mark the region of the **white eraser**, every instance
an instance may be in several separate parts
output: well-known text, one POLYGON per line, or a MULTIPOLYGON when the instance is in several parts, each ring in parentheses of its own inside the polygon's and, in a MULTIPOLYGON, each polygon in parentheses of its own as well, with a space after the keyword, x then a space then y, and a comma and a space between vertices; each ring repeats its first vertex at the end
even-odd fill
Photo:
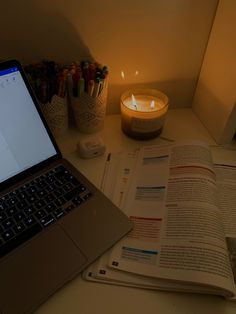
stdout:
POLYGON ((93 158, 97 156, 103 155, 106 149, 103 141, 100 136, 92 136, 80 140, 77 145, 77 149, 81 158, 87 158, 85 159, 92 158, 93 158))

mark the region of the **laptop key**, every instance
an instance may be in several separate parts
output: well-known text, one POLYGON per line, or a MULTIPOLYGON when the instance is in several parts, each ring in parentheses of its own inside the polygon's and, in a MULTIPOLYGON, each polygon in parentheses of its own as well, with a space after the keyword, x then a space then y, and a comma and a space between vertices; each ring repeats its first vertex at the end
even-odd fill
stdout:
POLYGON ((4 221, 7 217, 5 213, 3 212, 1 212, 0 215, 0 222, 4 221))
POLYGON ((3 211, 5 208, 4 204, 0 202, 0 211, 3 211))
POLYGON ((20 223, 14 226, 13 229, 16 234, 22 232, 25 228, 24 224, 21 222, 20 223))
POLYGON ((2 222, 2 226, 6 229, 7 229, 13 226, 14 224, 14 223, 13 219, 10 218, 6 219, 6 220, 2 222))
POLYGON ((54 191, 58 188, 57 187, 54 183, 51 184, 46 187, 46 189, 49 193, 54 191))
POLYGON ((25 230, 18 235, 12 238, 6 243, 2 245, 0 245, 0 257, 4 256, 5 255, 10 252, 21 244, 22 244, 33 237, 35 235, 40 232, 43 228, 38 223, 31 226, 31 227, 25 230))
POLYGON ((7 203, 5 202, 7 201, 0 201, 0 211, 7 209, 9 207, 7 203))
POLYGON ((23 200, 27 198, 28 196, 29 195, 25 192, 22 192, 17 195, 19 200, 23 200))
POLYGON ((39 199, 34 195, 31 195, 28 199, 29 204, 30 203, 33 203, 37 200, 39 199))
POLYGON ((16 204, 16 205, 19 210, 23 209, 29 204, 25 201, 27 200, 23 200, 19 202, 16 204))
POLYGON ((62 188, 58 188, 55 192, 54 190, 54 195, 57 197, 59 197, 65 194, 65 193, 62 188))
POLYGON ((82 185, 79 186, 70 191, 66 193, 64 197, 68 200, 71 200, 72 198, 85 191, 87 189, 82 185))
POLYGON ((58 219, 65 215, 65 213, 61 208, 57 208, 59 209, 54 210, 53 215, 54 213, 55 218, 58 219))
POLYGON ((7 213, 8 217, 10 217, 17 213, 18 211, 14 205, 13 207, 11 207, 6 210, 6 215, 7 213))
POLYGON ((8 229, 8 230, 2 233, 1 236, 4 241, 8 241, 12 238, 13 238, 15 234, 14 233, 11 229, 8 229))
POLYGON ((57 172, 55 173, 55 177, 59 179, 63 177, 68 174, 68 170, 65 169, 64 166, 60 165, 62 166, 60 166, 57 168, 57 172))
POLYGON ((41 198, 45 197, 48 193, 46 190, 47 189, 42 189, 44 190, 40 190, 37 194, 38 197, 41 198))
POLYGON ((17 213, 13 216, 16 222, 18 222, 24 219, 25 218, 25 214, 23 212, 19 212, 17 213))
POLYGON ((46 180, 47 183, 50 184, 54 182, 55 181, 55 177, 51 175, 49 176, 48 177, 46 180))
POLYGON ((63 190, 66 192, 68 192, 73 189, 73 185, 70 183, 68 183, 63 186, 63 190))
POLYGON ((55 220, 52 215, 49 215, 45 217, 40 220, 40 223, 44 226, 42 227, 46 227, 51 224, 55 222, 55 220))
POLYGON ((74 186, 78 186, 80 183, 77 178, 70 174, 66 176, 67 182, 68 182, 74 186))
POLYGON ((30 226, 32 226, 35 222, 36 224, 36 220, 33 216, 32 214, 31 216, 30 216, 25 219, 24 220, 25 225, 29 227, 30 226))
POLYGON ((73 197, 72 202, 75 203, 73 204, 77 206, 82 204, 84 201, 81 197, 78 196, 74 198, 73 197))
POLYGON ((56 199, 56 195, 55 197, 52 193, 48 195, 45 197, 45 202, 49 203, 50 202, 54 201, 56 199))
POLYGON ((75 205, 70 205, 66 207, 65 210, 67 213, 68 213, 74 209, 75 207, 75 205))
POLYGON ((39 209, 45 206, 46 204, 47 203, 43 200, 38 200, 40 201, 35 202, 35 204, 34 204, 37 209, 39 209))
POLYGON ((15 205, 17 201, 17 198, 16 197, 13 197, 9 198, 9 200, 7 202, 9 206, 15 205))
POLYGON ((28 190, 26 191, 30 194, 33 194, 37 192, 37 190, 38 190, 36 186, 30 186, 28 190))
POLYGON ((35 214, 35 215, 37 218, 38 219, 44 218, 46 216, 46 212, 42 209, 43 210, 38 210, 35 214))
POLYGON ((35 210, 36 210, 34 206, 28 206, 28 207, 24 209, 24 213, 28 216, 35 212, 35 210))
POLYGON ((57 205, 55 206, 59 206, 58 207, 66 203, 67 201, 65 198, 61 197, 57 199, 53 202, 57 205))
POLYGON ((55 182, 56 186, 59 187, 63 186, 64 182, 62 180, 58 180, 56 181, 55 182))
POLYGON ((83 199, 86 200, 92 196, 92 194, 93 193, 89 192, 83 196, 83 199))

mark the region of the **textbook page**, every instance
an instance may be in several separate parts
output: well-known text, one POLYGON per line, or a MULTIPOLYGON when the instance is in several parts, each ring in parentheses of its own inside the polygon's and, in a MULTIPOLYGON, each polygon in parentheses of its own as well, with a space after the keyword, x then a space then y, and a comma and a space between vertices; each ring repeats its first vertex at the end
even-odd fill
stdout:
POLYGON ((127 189, 128 184, 128 180, 131 176, 136 160, 137 155, 140 150, 137 148, 129 152, 124 152, 110 153, 108 154, 100 187, 103 192, 116 206, 121 207, 121 203, 125 192, 127 189))
POLYGON ((215 170, 217 178, 217 182, 219 194, 218 193, 219 199, 219 205, 222 217, 225 236, 230 258, 231 266, 233 273, 235 286, 236 284, 236 165, 216 164, 215 166, 215 170))
POLYGON ((93 264, 84 273, 83 278, 87 280, 105 283, 126 286, 140 288, 155 290, 159 290, 185 292, 194 292, 212 294, 217 294, 217 289, 210 289, 206 287, 197 287, 193 284, 188 284, 181 282, 170 282, 166 280, 150 277, 144 276, 119 270, 108 267, 108 264, 110 256, 110 250, 104 254, 93 264))
POLYGON ((206 285, 219 288, 217 293, 227 296, 233 296, 234 292, 233 277, 230 265, 220 213, 217 201, 217 190, 215 174, 213 167, 210 150, 207 146, 198 144, 188 144, 184 145, 167 145, 143 147, 139 154, 129 191, 124 203, 124 210, 134 223, 134 229, 113 248, 109 262, 109 267, 155 278, 182 281, 189 284, 206 285))
MULTIPOLYGON (((121 204, 124 197, 128 190, 129 181, 134 168, 134 167, 139 149, 135 149, 131 152, 127 152, 110 153, 108 154, 100 187, 104 194, 117 206, 121 209, 121 204)), ((96 269, 98 274, 109 274, 103 268, 100 272, 99 269, 98 264, 101 265, 100 259, 107 260, 107 254, 111 253, 106 253, 102 256, 88 267, 82 274, 82 278, 88 280, 97 281, 102 280, 95 277, 96 269)), ((115 271, 111 269, 111 271, 115 271)))
MULTIPOLYGON (((86 280, 110 284, 157 290, 191 292, 192 291, 196 292, 196 286, 188 285, 181 283, 169 283, 168 281, 155 278, 142 276, 132 273, 122 271, 108 267, 108 264, 111 252, 111 250, 104 254, 96 261, 87 268, 82 274, 82 278, 86 280)), ((137 151, 126 153, 113 153, 108 156, 107 162, 104 170, 104 174, 101 187, 103 191, 117 206, 121 206, 122 199, 128 191, 127 187, 137 156, 137 151), (116 183, 115 185, 111 185, 112 181, 114 181, 114 175, 116 175, 115 179, 116 183)), ((200 290, 201 293, 215 293, 206 288, 200 290)))

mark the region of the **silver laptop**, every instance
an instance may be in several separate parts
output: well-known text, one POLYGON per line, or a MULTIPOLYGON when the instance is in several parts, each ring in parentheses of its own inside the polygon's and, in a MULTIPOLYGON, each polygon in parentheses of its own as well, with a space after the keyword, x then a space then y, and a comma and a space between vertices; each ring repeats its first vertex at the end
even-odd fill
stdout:
POLYGON ((20 64, 15 60, 0 63, 0 313, 30 313, 66 282, 70 280, 127 233, 132 227, 127 217, 117 208, 77 170, 67 161, 63 159, 58 147, 39 109, 37 101, 30 87, 20 64))

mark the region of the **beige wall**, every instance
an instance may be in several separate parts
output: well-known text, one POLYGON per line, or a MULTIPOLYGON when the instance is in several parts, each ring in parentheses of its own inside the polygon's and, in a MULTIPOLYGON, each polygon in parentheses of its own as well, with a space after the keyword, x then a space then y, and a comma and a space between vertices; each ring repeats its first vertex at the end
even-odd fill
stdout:
POLYGON ((218 143, 226 143, 230 141, 236 131, 236 50, 236 0, 220 0, 208 45, 200 75, 193 104, 193 108, 218 143))
POLYGON ((109 102, 108 112, 119 112, 119 94, 131 86, 145 86, 158 88, 169 95, 171 107, 182 107, 191 106, 193 96, 203 57, 217 6, 218 0, 118 0, 14 0, 1 2, 1 41, 0 58, 15 57, 24 62, 29 62, 43 58, 49 58, 59 61, 67 62, 92 57, 96 60, 108 65, 110 69, 109 102), (125 71, 125 80, 121 76, 121 70, 125 71), (139 71, 139 75, 135 75, 135 71, 139 71))

